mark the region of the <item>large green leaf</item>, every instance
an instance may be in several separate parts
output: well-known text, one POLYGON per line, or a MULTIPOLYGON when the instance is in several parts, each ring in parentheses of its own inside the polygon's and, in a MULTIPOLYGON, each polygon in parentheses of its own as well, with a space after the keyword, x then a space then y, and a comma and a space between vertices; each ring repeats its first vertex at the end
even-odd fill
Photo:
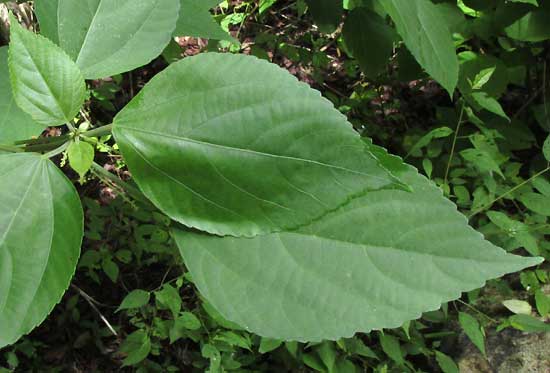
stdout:
POLYGON ((37 123, 27 114, 18 107, 13 97, 11 85, 9 77, 8 60, 8 47, 1 47, 0 50, 0 144, 9 144, 17 140, 21 140, 29 138, 32 136, 38 135, 43 131, 44 126, 37 123))
POLYGON ((181 4, 181 9, 180 14, 174 34, 177 36, 188 36, 219 40, 237 41, 233 37, 226 32, 221 27, 213 18, 209 10, 221 2, 218 0, 180 0, 181 4))
POLYGON ((429 0, 379 0, 394 22, 398 32, 411 52, 422 67, 452 95, 458 80, 459 67, 452 36, 444 18, 436 6, 429 0))
POLYGON ((473 230, 451 202, 444 198, 440 190, 411 167, 406 167, 398 158, 386 156, 382 150, 376 149, 392 169, 402 168, 398 175, 413 186, 414 192, 383 190, 370 193, 313 223, 296 231, 270 234, 253 238, 217 237, 191 231, 173 230, 176 242, 195 283, 205 298, 227 319, 265 337, 290 340, 313 341, 350 336, 356 332, 399 327, 407 320, 418 318, 422 312, 438 309, 441 303, 458 298, 462 292, 478 288, 487 280, 540 263, 542 258, 524 258, 512 255, 484 240, 481 234, 473 230))
POLYGON ((41 323, 60 299, 67 288, 76 268, 83 232, 83 214, 78 194, 71 183, 54 164, 38 155, 26 153, 0 155, 0 246, 0 348, 13 343, 19 338, 41 323))
POLYGON ((63 124, 72 120, 78 112, 86 97, 86 88, 84 80, 77 66, 61 49, 49 40, 33 33, 21 27, 14 17, 10 17, 11 25, 11 41, 9 49, 9 68, 14 98, 19 107, 29 114, 36 122, 46 126, 54 126, 63 124))
POLYGON ((46 4, 52 0, 36 0, 40 25, 46 25, 43 29, 48 37, 57 42, 76 62, 87 79, 101 78, 131 70, 146 64, 159 55, 169 42, 177 21, 179 12, 179 0, 173 0, 83 0, 58 0, 53 4, 46 4))
POLYGON ((221 235, 253 236, 260 233, 280 230, 307 223, 346 202, 352 196, 393 184, 393 178, 362 145, 362 141, 343 115, 333 108, 330 102, 277 66, 251 56, 208 53, 185 59, 172 65, 152 79, 140 93, 114 120, 114 134, 131 171, 142 191, 162 210, 174 219, 188 226, 221 235))
POLYGON ((365 8, 355 8, 349 14, 343 28, 343 35, 347 46, 359 63, 366 76, 370 78, 376 78, 379 74, 383 73, 393 53, 394 43, 398 38, 393 29, 377 14, 365 8))

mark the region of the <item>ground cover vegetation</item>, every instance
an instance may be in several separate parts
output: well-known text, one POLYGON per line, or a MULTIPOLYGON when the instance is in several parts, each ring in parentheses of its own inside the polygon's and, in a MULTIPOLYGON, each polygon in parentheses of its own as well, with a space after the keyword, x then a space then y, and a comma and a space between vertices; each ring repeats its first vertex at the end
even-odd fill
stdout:
POLYGON ((530 336, 544 339, 549 331, 550 293, 548 266, 550 223, 550 120, 547 87, 550 2, 542 0, 252 0, 248 1, 188 0, 37 0, 0 3, 0 372, 167 372, 391 372, 546 371, 550 363, 544 351, 519 352, 519 345, 535 346, 530 336), (497 340, 515 341, 516 347, 503 352, 497 340))

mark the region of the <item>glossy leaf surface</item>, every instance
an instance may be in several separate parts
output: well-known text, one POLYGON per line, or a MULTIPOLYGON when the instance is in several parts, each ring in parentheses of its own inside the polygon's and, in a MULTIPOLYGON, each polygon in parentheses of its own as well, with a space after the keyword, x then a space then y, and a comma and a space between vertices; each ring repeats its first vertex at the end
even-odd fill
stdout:
POLYGON ((422 67, 452 95, 458 80, 459 68, 451 33, 445 21, 436 6, 430 0, 379 0, 381 4, 395 23, 398 32, 403 39, 407 47, 422 67))
POLYGON ((66 290, 74 273, 79 255, 83 231, 83 213, 78 194, 71 183, 54 164, 38 155, 26 153, 0 155, 0 246, 0 348, 13 343, 21 336, 28 333, 45 319, 66 290))
POLYGON ((115 119, 113 131, 123 154, 138 185, 151 201, 172 218, 190 227, 221 235, 250 236, 305 224, 348 201, 352 196, 391 185, 395 180, 363 146, 362 141, 343 115, 315 91, 275 65, 249 56, 211 53, 188 58, 173 64, 153 79, 115 119))
POLYGON ((175 28, 179 13, 179 0, 57 0, 57 6, 48 3, 52 0, 37 0, 39 22, 46 25, 46 36, 55 41, 74 59, 87 79, 101 78, 132 70, 146 64, 159 55, 168 43, 175 28), (54 23, 58 27, 51 27, 54 23))
POLYGON ((309 226, 292 232, 276 233, 250 239, 227 237, 223 238, 175 229, 174 236, 194 281, 204 297, 226 318, 264 337, 289 340, 316 341, 350 336, 356 332, 398 327, 408 320, 418 318, 422 312, 438 309, 442 303, 459 297, 462 292, 482 287, 485 281, 542 262, 541 258, 525 258, 512 255, 484 240, 480 234, 469 227, 464 216, 457 212, 456 206, 442 196, 441 191, 411 167, 405 166, 398 158, 386 155, 387 166, 393 169, 401 168, 399 175, 415 189, 413 193, 396 190, 380 190, 358 198, 309 226))
POLYGON ((26 113, 21 110, 15 102, 13 95, 9 76, 8 61, 8 47, 1 47, 0 50, 0 144, 9 144, 17 140, 23 140, 40 134, 43 130, 44 126, 37 123, 26 113))
POLYGON ((11 28, 11 41, 9 49, 9 68, 14 98, 19 107, 31 116, 36 122, 45 126, 54 126, 63 124, 72 120, 78 112, 86 97, 86 88, 84 79, 75 63, 55 44, 42 36, 34 34, 20 26, 14 18, 10 16, 11 28))

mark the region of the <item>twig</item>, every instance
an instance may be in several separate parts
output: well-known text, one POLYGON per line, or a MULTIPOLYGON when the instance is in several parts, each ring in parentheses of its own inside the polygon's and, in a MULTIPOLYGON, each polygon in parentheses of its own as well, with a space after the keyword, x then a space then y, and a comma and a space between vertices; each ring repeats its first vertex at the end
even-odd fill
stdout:
POLYGON ((106 318, 99 310, 94 303, 97 303, 94 299, 77 286, 71 283, 71 287, 77 291, 89 304, 92 308, 99 316, 100 318, 114 336, 118 337, 118 334, 106 318))

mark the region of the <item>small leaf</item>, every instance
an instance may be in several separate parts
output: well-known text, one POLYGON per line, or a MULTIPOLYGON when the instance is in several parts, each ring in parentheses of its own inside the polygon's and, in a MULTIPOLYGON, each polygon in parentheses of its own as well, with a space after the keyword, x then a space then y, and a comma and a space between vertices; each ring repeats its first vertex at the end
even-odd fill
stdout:
POLYGON ((20 108, 29 114, 36 122, 46 126, 55 126, 70 122, 77 114, 86 97, 86 88, 84 78, 76 65, 60 48, 50 41, 23 28, 14 17, 10 15, 11 31, 11 40, 9 50, 9 66, 14 98, 20 108))
POLYGON ((396 337, 388 334, 380 333, 379 335, 381 346, 384 352, 393 360, 399 365, 401 366, 405 363, 401 349, 399 341, 396 337))
POLYGON ((481 89, 487 83, 494 73, 496 69, 496 67, 490 67, 482 70, 476 75, 473 82, 472 83, 472 89, 477 90, 481 89))
POLYGON ((264 354, 270 352, 276 349, 280 346, 281 346, 282 342, 281 340, 274 339, 262 337, 261 340, 259 348, 259 353, 264 354))
POLYGON ((146 359, 149 354, 151 350, 151 341, 147 331, 139 330, 129 335, 123 343, 120 348, 120 352, 127 354, 127 357, 123 361, 123 366, 132 366, 137 364, 146 359))
POLYGON ((550 324, 547 324, 540 320, 536 318, 529 315, 520 314, 509 317, 509 320, 512 326, 517 329, 530 333, 545 332, 550 332, 550 324))
POLYGON ((169 284, 165 284, 160 291, 155 292, 155 296, 157 301, 161 303, 161 304, 172 312, 174 319, 178 318, 181 307, 182 302, 178 290, 169 284))
POLYGON ((235 346, 250 350, 251 348, 251 342, 248 336, 243 336, 231 331, 223 331, 216 335, 214 338, 215 341, 221 341, 226 343, 232 346, 235 346))
POLYGON ((116 312, 120 312, 122 310, 139 308, 149 303, 150 297, 150 293, 144 290, 137 289, 132 291, 125 297, 120 305, 116 311, 116 312))
POLYGON ((542 151, 545 159, 550 162, 550 136, 548 136, 543 145, 542 151))
POLYGON ((507 309, 516 314, 523 314, 530 315, 532 311, 532 309, 531 305, 527 302, 515 299, 510 299, 512 300, 507 300, 502 302, 502 303, 507 309))
POLYGON ((200 329, 202 325, 200 321, 193 313, 189 312, 182 312, 180 316, 176 318, 172 327, 169 332, 170 338, 170 343, 176 342, 177 340, 186 336, 187 331, 192 330, 196 330, 200 329))
POLYGON ((407 157, 424 147, 430 144, 433 139, 449 137, 448 136, 455 132, 451 128, 447 127, 440 127, 432 130, 428 133, 420 138, 416 144, 411 148, 406 157, 407 157))
POLYGON ((71 168, 77 172, 82 180, 93 164, 95 153, 94 147, 90 144, 84 141, 72 141, 67 150, 67 154, 69 162, 71 168))
POLYGON ((438 364, 443 372, 444 373, 459 373, 459 369, 455 362, 448 356, 439 351, 436 350, 435 353, 436 360, 438 364))
POLYGON ((550 313, 550 297, 549 297, 541 290, 537 290, 535 294, 535 298, 536 306, 538 313, 543 317, 547 317, 550 313))
POLYGON ((550 198, 538 193, 534 193, 530 192, 531 193, 525 193, 520 196, 519 199, 527 208, 536 213, 546 216, 550 216, 550 198))
POLYGON ((176 36, 189 36, 217 40, 224 40, 237 43, 239 42, 222 28, 211 15, 209 10, 219 4, 220 0, 180 0, 181 6, 180 14, 174 34, 176 36))
POLYGON ((484 356, 486 356, 485 343, 485 338, 480 325, 478 321, 472 316, 466 313, 459 312, 459 322, 461 326, 465 333, 475 346, 481 351, 484 356))

